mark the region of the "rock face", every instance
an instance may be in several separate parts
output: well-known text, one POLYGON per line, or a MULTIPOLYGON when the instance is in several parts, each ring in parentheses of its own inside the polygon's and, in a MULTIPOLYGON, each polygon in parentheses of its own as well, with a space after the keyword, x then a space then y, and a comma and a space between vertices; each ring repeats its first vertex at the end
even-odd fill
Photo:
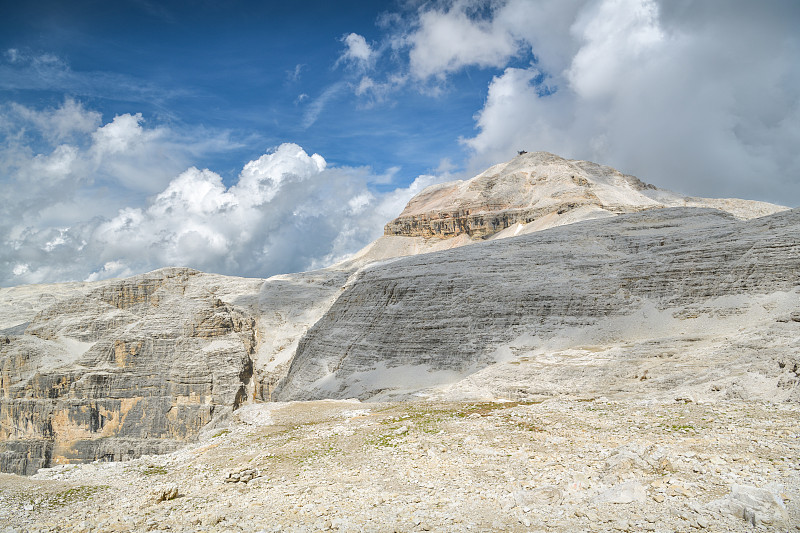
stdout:
POLYGON ((558 224, 568 213, 570 222, 604 217, 662 207, 690 206, 695 207, 712 207, 730 212, 739 218, 751 218, 773 213, 782 208, 767 203, 730 199, 720 200, 684 197, 645 183, 633 176, 624 174, 612 168, 585 161, 568 160, 546 152, 524 153, 510 161, 494 166, 472 179, 431 186, 412 199, 400 216, 385 226, 384 235, 446 239, 466 235, 473 239, 484 239, 510 228, 536 223, 532 228, 540 229, 558 224))
POLYGON ((189 269, 168 269, 102 285, 81 295, 69 297, 42 310, 24 328, 24 335, 3 335, 0 340, 0 471, 29 474, 50 464, 94 460, 118 460, 173 450, 186 440, 194 437, 205 424, 246 400, 256 340, 255 319, 243 310, 221 300, 209 289, 208 278, 189 269))
MULTIPOLYGON (((636 337, 646 344, 649 339, 673 337, 669 349, 674 350, 692 320, 701 316, 735 318, 725 326, 736 336, 736 315, 758 305, 753 298, 759 295, 777 295, 773 302, 764 302, 770 324, 798 309, 797 294, 800 283, 800 210, 786 211, 750 221, 740 221, 718 210, 676 208, 655 210, 566 226, 510 239, 400 259, 365 268, 300 342, 288 375, 276 390, 276 399, 362 398, 388 398, 457 380, 497 362, 516 362, 563 337, 576 339, 560 348, 578 347, 592 330, 595 334, 592 343, 608 344, 608 337, 636 337), (662 316, 666 325, 652 322, 662 316)), ((782 339, 777 345, 747 348, 754 365, 767 365, 766 375, 775 380, 795 355, 800 332, 795 322, 780 323, 782 339)), ((785 374, 784 387, 790 391, 798 376, 785 374)), ((614 376, 606 376, 606 389, 616 385, 614 376)), ((704 335, 719 335, 713 328, 704 335)), ((660 384, 669 389, 669 378, 660 384)))

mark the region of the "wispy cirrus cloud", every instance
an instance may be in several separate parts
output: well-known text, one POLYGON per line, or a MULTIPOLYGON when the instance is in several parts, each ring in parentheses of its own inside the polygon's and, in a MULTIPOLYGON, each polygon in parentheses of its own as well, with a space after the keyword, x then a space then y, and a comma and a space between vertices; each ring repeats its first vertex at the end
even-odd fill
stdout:
POLYGON ((300 80, 302 72, 306 65, 304 64, 296 64, 294 69, 286 72, 287 81, 288 80, 292 82, 296 82, 300 80))
POLYGON ((0 61, 0 90, 13 91, 52 91, 77 97, 111 98, 119 101, 163 103, 179 97, 198 96, 197 90, 184 87, 165 87, 147 80, 116 72, 96 71, 75 71, 66 60, 50 53, 38 53, 28 50, 9 48, 3 52, 4 61, 0 61))
MULTIPOLYGON (((325 108, 328 104, 347 90, 348 83, 344 81, 340 81, 329 86, 317 97, 313 99, 306 105, 301 124, 304 129, 311 127, 318 119, 325 108)), ((297 103, 302 102, 308 98, 301 98, 302 96, 298 98, 297 103)))

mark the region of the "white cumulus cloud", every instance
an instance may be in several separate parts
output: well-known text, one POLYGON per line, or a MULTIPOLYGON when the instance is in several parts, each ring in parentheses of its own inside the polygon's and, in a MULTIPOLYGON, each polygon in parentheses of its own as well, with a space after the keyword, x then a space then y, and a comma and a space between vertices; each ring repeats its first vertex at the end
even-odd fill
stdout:
POLYGON ((339 58, 338 62, 345 62, 362 66, 367 66, 373 58, 374 52, 372 48, 363 36, 355 33, 351 33, 344 36, 342 40, 346 47, 339 58))
POLYGON ((580 97, 587 98, 613 96, 636 70, 659 55, 663 50, 665 35, 659 24, 657 4, 652 0, 613 0, 590 5, 580 13, 570 30, 578 42, 582 44, 572 59, 567 75, 570 86, 580 97))
POLYGON ((475 7, 475 2, 462 0, 454 2, 445 9, 424 9, 419 13, 418 26, 407 38, 407 43, 410 47, 409 56, 410 68, 413 75, 419 78, 424 79, 434 76, 440 77, 468 65, 476 65, 484 67, 498 67, 504 65, 506 61, 517 53, 519 43, 513 34, 506 28, 494 23, 493 19, 478 19, 469 15, 470 8, 475 7))
MULTIPOLYGON (((0 165, 11 170, 1 192, 0 285, 76 280, 96 280, 116 276, 125 276, 169 265, 187 266, 206 271, 258 277, 325 266, 357 251, 382 233, 382 226, 401 211, 406 202, 421 186, 443 178, 435 176, 419 177, 411 186, 383 192, 374 191, 371 184, 389 185, 386 176, 376 176, 367 168, 330 167, 320 154, 309 154, 296 144, 285 143, 244 164, 234 183, 227 187, 217 172, 190 166, 161 182, 160 189, 152 196, 135 194, 154 187, 139 173, 156 150, 167 153, 164 157, 184 160, 190 150, 178 143, 168 129, 148 126, 140 114, 121 114, 105 124, 98 124, 92 112, 80 108, 96 127, 81 126, 73 144, 61 143, 36 153, 36 143, 21 136, 13 149, 0 150, 0 165), (111 165, 116 166, 115 181, 110 180, 111 165)), ((40 111, 2 115, 21 127, 35 120, 54 121, 63 110, 40 111)), ((13 127, 5 132, 12 137, 13 127)))
POLYGON ((415 187, 381 195, 369 191, 368 184, 374 178, 367 169, 327 168, 326 160, 317 154, 309 155, 297 144, 285 143, 244 166, 237 183, 226 190, 219 175, 211 171, 191 168, 179 175, 146 208, 122 210, 116 217, 99 225, 94 234, 103 263, 117 261, 126 257, 137 271, 150 265, 174 264, 191 266, 204 270, 258 276, 322 266, 356 251, 378 236, 384 223, 398 213, 387 213, 387 207, 407 202, 415 187))
POLYGON ((567 157, 594 160, 637 175, 650 182, 688 194, 712 196, 734 196, 800 205, 800 156, 796 148, 800 134, 800 41, 795 30, 800 20, 800 5, 779 1, 756 5, 750 2, 626 0, 562 1, 507 0, 486 2, 453 0, 422 4, 399 42, 408 49, 408 67, 415 77, 445 80, 455 70, 468 66, 497 68, 482 108, 475 113, 477 134, 461 140, 471 151, 470 172, 513 157, 516 150, 548 150, 567 157))
POLYGON ((61 106, 53 110, 36 110, 12 103, 10 107, 16 115, 22 119, 31 123, 50 141, 58 141, 71 140, 76 135, 90 133, 97 129, 101 122, 101 113, 85 109, 82 104, 68 97, 61 106))

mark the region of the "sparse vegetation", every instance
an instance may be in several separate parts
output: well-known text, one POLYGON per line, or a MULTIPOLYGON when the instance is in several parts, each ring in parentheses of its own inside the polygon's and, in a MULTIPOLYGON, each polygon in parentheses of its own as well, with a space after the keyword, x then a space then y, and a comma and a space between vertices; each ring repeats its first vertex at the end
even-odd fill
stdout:
POLYGON ((389 447, 396 448, 399 444, 398 438, 396 435, 389 433, 385 434, 380 434, 366 440, 365 442, 368 446, 377 447, 389 447))
POLYGON ((147 476, 158 475, 166 475, 168 472, 165 467, 152 465, 148 465, 142 469, 142 474, 147 476))

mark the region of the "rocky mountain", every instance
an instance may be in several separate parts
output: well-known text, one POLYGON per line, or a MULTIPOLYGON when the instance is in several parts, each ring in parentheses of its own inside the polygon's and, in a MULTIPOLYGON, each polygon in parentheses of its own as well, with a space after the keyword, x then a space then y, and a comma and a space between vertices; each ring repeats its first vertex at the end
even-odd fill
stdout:
POLYGON ((624 174, 615 169, 588 161, 568 160, 547 152, 522 153, 510 161, 493 166, 470 180, 445 183, 428 187, 413 198, 399 216, 384 227, 384 235, 361 253, 366 261, 447 249, 479 241, 511 237, 567 224, 656 208, 675 207, 707 207, 725 211, 740 219, 750 219, 778 212, 786 208, 772 204, 747 200, 685 197, 643 182, 634 176, 624 174))
POLYGON ((796 392, 800 342, 800 210, 791 210, 744 222, 712 209, 666 208, 570 225, 501 241, 387 261, 363 269, 301 341, 286 379, 279 385, 275 397, 282 400, 331 398, 392 399, 448 384, 468 395, 481 379, 480 394, 518 398, 563 394, 638 392, 642 395, 685 394, 722 397, 760 395, 800 399, 796 392))
POLYGON ((319 271, 245 280, 173 267, 123 280, 0 288, 0 471, 29 474, 55 464, 126 459, 173 450, 228 420, 232 411, 244 404, 280 400, 357 397, 362 399, 502 397, 520 399, 568 395, 796 399, 799 279, 798 211, 751 201, 683 198, 597 164, 527 153, 467 181, 435 186, 414 197, 399 218, 386 225, 385 235, 347 261, 319 271))

